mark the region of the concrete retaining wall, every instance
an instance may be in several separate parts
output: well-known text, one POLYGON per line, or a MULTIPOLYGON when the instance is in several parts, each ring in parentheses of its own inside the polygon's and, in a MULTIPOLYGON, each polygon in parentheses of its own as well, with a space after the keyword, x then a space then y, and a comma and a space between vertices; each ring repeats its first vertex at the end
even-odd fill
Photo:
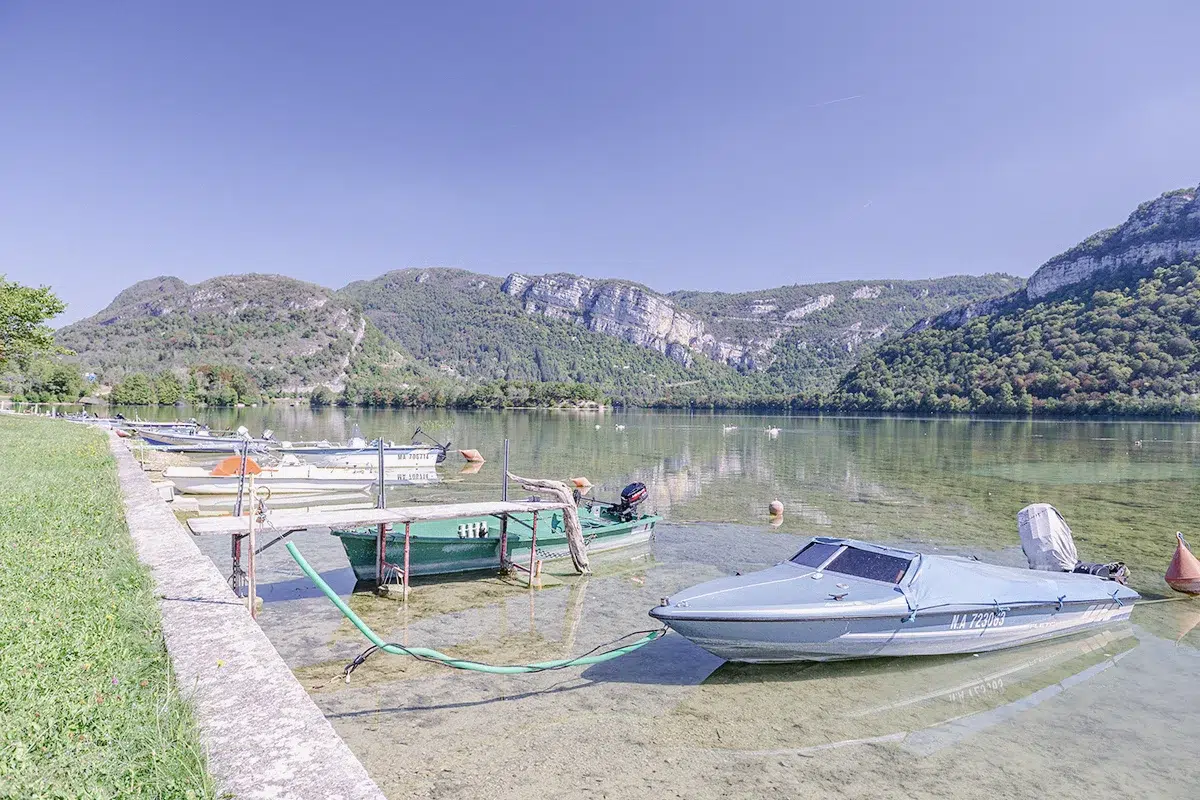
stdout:
POLYGON ((117 460, 128 526, 141 561, 152 570, 160 600, 165 639, 181 694, 192 703, 208 757, 209 769, 221 790, 240 800, 252 798, 334 800, 382 800, 384 796, 296 679, 209 558, 202 554, 159 495, 127 447, 110 432, 110 446, 117 460))

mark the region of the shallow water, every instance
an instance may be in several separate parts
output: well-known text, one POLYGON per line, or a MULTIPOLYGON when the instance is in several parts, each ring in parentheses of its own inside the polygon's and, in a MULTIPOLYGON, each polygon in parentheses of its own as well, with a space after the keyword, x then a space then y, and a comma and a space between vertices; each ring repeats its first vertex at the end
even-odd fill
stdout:
MULTIPOLYGON (((350 603, 382 636, 492 662, 526 662, 577 654, 651 623, 645 612, 662 597, 693 583, 787 558, 812 534, 849 535, 1020 565, 1015 513, 1030 501, 1052 502, 1071 523, 1083 559, 1130 563, 1133 585, 1148 599, 1173 599, 1138 606, 1129 625, 1086 636, 978 656, 756 667, 726 664, 673 634, 621 659, 588 668, 511 677, 463 673, 387 655, 374 656, 344 684, 340 670, 366 642, 306 580, 281 548, 268 551, 260 565, 265 631, 384 790, 393 797, 534 797, 547 795, 725 797, 814 794, 854 797, 1191 797, 1200 786, 1200 601, 1177 601, 1161 579, 1178 529, 1189 535, 1196 506, 1200 425, 1147 422, 1044 422, 657 414, 329 412, 273 408, 214 414, 214 424, 270 427, 293 438, 344 438, 356 419, 366 435, 404 439, 418 423, 456 446, 479 448, 489 460, 476 474, 459 475, 462 462, 452 456, 435 487, 400 487, 389 492, 389 503, 498 497, 502 440, 512 440, 512 471, 535 477, 587 476, 606 497, 634 479, 648 483, 652 509, 667 517, 651 547, 595 557, 596 574, 532 592, 490 576, 420 583, 407 605, 356 593, 350 603), (764 509, 775 498, 786 506, 783 524, 771 527, 764 509)), ((338 542, 324 531, 296 535, 298 547, 344 596, 355 586, 338 542)), ((228 542, 208 540, 201 545, 225 569, 228 542)))

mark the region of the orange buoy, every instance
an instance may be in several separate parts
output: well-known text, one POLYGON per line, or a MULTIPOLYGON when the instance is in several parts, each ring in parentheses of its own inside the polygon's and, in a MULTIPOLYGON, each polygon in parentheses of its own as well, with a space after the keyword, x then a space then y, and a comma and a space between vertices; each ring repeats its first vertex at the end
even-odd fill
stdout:
POLYGON ((575 488, 583 490, 589 489, 593 485, 587 477, 575 477, 571 478, 571 482, 575 488))
MULTIPOLYGON (((239 475, 241 470, 241 461, 242 457, 237 455, 227 457, 217 464, 212 470, 211 475, 219 477, 232 476, 239 475)), ((262 473, 262 468, 251 458, 246 458, 246 475, 256 475, 262 473)))
POLYGON ((485 460, 478 450, 472 449, 459 450, 460 455, 467 461, 474 463, 483 463, 485 460))
POLYGON ((1193 594, 1200 594, 1200 561, 1191 552, 1186 543, 1182 534, 1177 532, 1178 544, 1165 575, 1165 580, 1171 588, 1184 593, 1193 594))

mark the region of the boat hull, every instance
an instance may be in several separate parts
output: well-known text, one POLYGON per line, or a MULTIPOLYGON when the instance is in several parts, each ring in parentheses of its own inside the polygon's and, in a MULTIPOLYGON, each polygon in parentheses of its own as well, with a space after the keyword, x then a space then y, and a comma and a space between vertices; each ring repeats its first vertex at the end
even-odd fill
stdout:
MULTIPOLYGON (((254 476, 255 487, 267 486, 273 494, 307 494, 327 492, 364 492, 374 484, 374 480, 369 478, 317 479, 291 478, 275 478, 259 476, 254 476)), ((221 477, 208 476, 189 478, 167 476, 175 485, 176 490, 183 494, 198 495, 237 495, 240 483, 237 475, 221 477)))
MULTIPOLYGON (((151 445, 168 448, 177 452, 220 453, 241 453, 245 448, 247 440, 233 437, 219 437, 194 435, 164 430, 152 430, 136 427, 134 431, 142 440, 151 445)), ((250 440, 250 452, 260 452, 266 449, 260 440, 250 440)))
MULTIPOLYGON (((283 454, 292 454, 302 458, 307 462, 319 466, 353 468, 377 468, 379 455, 377 449, 344 448, 282 448, 278 451, 283 454)), ((384 468, 411 467, 435 467, 440 450, 436 448, 402 448, 384 449, 384 468)))
MULTIPOLYGON (((446 522, 413 523, 410 536, 409 569, 412 576, 459 573, 501 569, 500 521, 490 517, 458 519, 446 522), (458 536, 459 526, 479 530, 486 521, 488 528, 487 536, 458 536)), ((648 542, 652 539, 654 527, 659 518, 648 516, 626 522, 606 522, 584 515, 580 519, 588 552, 595 553, 648 542)), ((367 529, 331 531, 340 540, 358 580, 372 581, 376 579, 377 532, 367 529)), ((559 514, 553 514, 549 520, 544 517, 539 520, 537 542, 537 558, 544 562, 570 557, 569 550, 559 514)), ((530 530, 526 526, 532 522, 530 515, 514 515, 509 521, 505 560, 526 563, 530 557, 530 530)), ((404 529, 398 526, 388 534, 385 557, 390 564, 404 565, 404 529)))
POLYGON ((788 619, 710 618, 680 616, 669 605, 653 608, 649 614, 713 654, 731 661, 766 663, 987 652, 1075 634, 1129 619, 1133 603, 1102 602, 1066 603, 1061 610, 1055 605, 1008 609, 1002 612, 974 610, 919 613, 907 623, 903 615, 845 618, 788 619))
MULTIPOLYGON (((272 494, 310 494, 335 492, 363 492, 377 484, 377 473, 372 470, 331 469, 303 465, 264 470, 253 477, 255 487, 267 487, 272 494)), ((213 475, 211 471, 192 467, 170 467, 164 473, 164 478, 174 483, 176 490, 183 494, 200 495, 236 495, 243 484, 238 475, 213 475)), ((385 485, 424 485, 438 481, 436 470, 431 467, 385 471, 385 485)))

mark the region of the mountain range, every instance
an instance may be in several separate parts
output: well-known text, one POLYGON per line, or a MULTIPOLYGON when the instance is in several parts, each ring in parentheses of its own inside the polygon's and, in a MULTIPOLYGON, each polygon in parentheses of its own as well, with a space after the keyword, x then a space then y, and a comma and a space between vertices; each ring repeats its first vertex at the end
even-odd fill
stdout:
POLYGON ((338 392, 353 384, 439 379, 451 385, 496 381, 587 383, 627 402, 651 403, 665 398, 726 397, 830 388, 859 355, 926 316, 1020 288, 1022 280, 1008 275, 962 276, 916 281, 846 281, 736 294, 682 291, 663 295, 630 281, 592 279, 566 274, 493 276, 446 268, 401 269, 336 291, 278 275, 230 275, 191 285, 171 276, 142 281, 123 291, 100 313, 59 330, 58 342, 75 351, 81 364, 110 383, 136 372, 153 373, 215 363, 242 366, 267 394, 305 393, 322 384, 338 392))
POLYGON ((529 397, 530 387, 586 385, 620 402, 650 405, 801 406, 849 409, 904 410, 1192 413, 1197 408, 1200 334, 1200 291, 1194 275, 1200 253, 1200 206, 1196 189, 1180 189, 1139 206, 1124 224, 1095 234, 1037 269, 1027 281, 1003 273, 909 281, 842 281, 740 293, 681 291, 659 293, 635 282, 558 273, 499 277, 450 268, 405 268, 335 290, 277 275, 229 275, 191 285, 171 276, 142 281, 121 292, 104 311, 60 330, 57 338, 107 383, 133 373, 152 374, 218 364, 240 366, 267 395, 342 392, 344 402, 397 403, 470 396, 487 405, 529 397))

